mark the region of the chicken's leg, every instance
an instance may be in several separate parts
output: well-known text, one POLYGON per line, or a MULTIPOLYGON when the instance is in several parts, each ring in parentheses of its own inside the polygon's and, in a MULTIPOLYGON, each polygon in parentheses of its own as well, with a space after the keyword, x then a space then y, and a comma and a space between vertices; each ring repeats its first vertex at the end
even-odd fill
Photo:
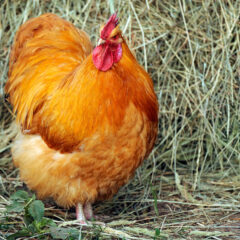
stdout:
POLYGON ((90 220, 94 217, 91 203, 86 203, 85 205, 84 203, 83 211, 85 216, 87 220, 90 220))
POLYGON ((76 217, 78 221, 79 221, 81 225, 87 225, 87 223, 84 213, 83 209, 83 205, 80 203, 78 203, 76 207, 76 217))

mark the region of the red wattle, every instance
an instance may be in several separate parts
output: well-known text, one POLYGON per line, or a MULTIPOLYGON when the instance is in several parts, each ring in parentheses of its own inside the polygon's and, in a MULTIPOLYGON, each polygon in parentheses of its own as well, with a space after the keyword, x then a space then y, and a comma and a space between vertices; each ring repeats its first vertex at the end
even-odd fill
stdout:
POLYGON ((122 55, 122 49, 121 44, 113 44, 105 43, 96 47, 93 51, 93 62, 97 69, 101 70, 102 71, 106 71, 110 69, 114 63, 118 62, 121 59, 122 55))

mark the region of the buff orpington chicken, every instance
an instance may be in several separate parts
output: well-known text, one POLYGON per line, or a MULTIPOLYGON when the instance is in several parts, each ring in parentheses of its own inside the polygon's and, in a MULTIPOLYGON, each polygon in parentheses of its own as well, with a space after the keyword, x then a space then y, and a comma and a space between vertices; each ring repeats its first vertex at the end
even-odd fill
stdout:
POLYGON ((93 217, 92 203, 111 198, 133 176, 136 169, 149 154, 153 147, 157 135, 158 121, 158 104, 151 79, 145 70, 138 63, 129 49, 119 27, 117 17, 114 13, 100 31, 100 38, 94 50, 86 33, 54 14, 48 13, 38 17, 30 19, 20 27, 16 34, 11 51, 9 63, 9 77, 5 88, 16 115, 16 122, 18 133, 13 143, 12 154, 14 163, 20 170, 20 176, 30 189, 36 191, 39 198, 52 197, 59 206, 67 208, 76 206, 77 219, 83 224, 93 217))

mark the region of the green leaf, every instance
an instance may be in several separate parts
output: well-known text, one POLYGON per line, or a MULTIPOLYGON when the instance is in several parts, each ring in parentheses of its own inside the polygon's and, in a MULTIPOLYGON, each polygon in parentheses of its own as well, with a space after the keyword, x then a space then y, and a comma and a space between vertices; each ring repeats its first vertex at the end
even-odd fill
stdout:
POLYGON ((35 221, 33 222, 30 224, 29 224, 27 228, 30 233, 31 231, 31 234, 40 233, 40 228, 39 230, 35 223, 35 221))
POLYGON ((160 232, 161 233, 159 229, 155 229, 155 236, 160 236, 160 232))
POLYGON ((11 204, 6 207, 6 211, 9 213, 12 212, 22 212, 24 208, 25 204, 21 202, 13 201, 11 204))
POLYGON ((13 240, 18 239, 21 237, 29 237, 30 235, 30 234, 27 230, 23 229, 25 230, 21 230, 16 233, 12 234, 6 237, 8 238, 5 239, 9 240, 13 240))
POLYGON ((45 218, 44 217, 40 220, 42 221, 36 221, 35 219, 31 225, 33 225, 36 232, 42 233, 41 232, 44 228, 48 226, 48 227, 52 226, 56 226, 56 225, 51 219, 45 218))
POLYGON ((37 224, 39 224, 39 228, 41 228, 41 229, 47 226, 54 226, 52 227, 56 226, 55 227, 57 226, 52 219, 46 218, 42 218, 42 220, 37 224))
POLYGON ((43 218, 44 214, 44 205, 41 200, 37 200, 33 201, 30 205, 28 209, 29 213, 34 219, 34 220, 39 221, 43 218))
POLYGON ((12 195, 11 195, 10 199, 13 200, 22 200, 26 201, 29 197, 29 194, 25 191, 21 190, 19 190, 16 192, 12 195))
POLYGON ((51 227, 50 229, 51 235, 53 239, 60 239, 64 240, 70 237, 73 237, 74 239, 78 238, 79 234, 79 231, 76 229, 72 228, 68 228, 64 229, 66 228, 51 227))
POLYGON ((33 221, 33 217, 31 216, 29 216, 31 215, 25 212, 23 219, 25 224, 27 225, 25 226, 29 226, 33 221))

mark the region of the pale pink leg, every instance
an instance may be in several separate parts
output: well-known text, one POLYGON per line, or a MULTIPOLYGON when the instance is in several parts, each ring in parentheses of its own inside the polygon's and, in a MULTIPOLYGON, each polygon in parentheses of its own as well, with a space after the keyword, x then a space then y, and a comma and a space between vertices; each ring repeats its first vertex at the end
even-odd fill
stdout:
POLYGON ((91 203, 86 203, 85 205, 84 203, 83 210, 84 214, 87 220, 89 220, 93 218, 94 217, 91 203))
POLYGON ((76 207, 76 217, 78 221, 79 221, 81 225, 87 225, 87 223, 84 213, 83 209, 83 205, 79 203, 78 203, 76 207))

